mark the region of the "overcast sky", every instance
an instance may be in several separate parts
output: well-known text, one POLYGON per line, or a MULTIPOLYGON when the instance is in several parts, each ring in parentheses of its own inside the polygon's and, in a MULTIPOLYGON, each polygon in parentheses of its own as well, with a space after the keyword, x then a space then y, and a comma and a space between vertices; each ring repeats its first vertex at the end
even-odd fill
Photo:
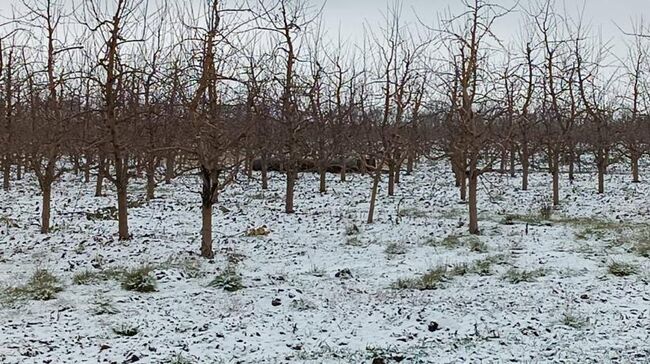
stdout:
MULTIPOLYGON (((565 7, 570 13, 577 14, 584 6, 586 18, 590 23, 593 30, 601 30, 605 40, 611 40, 617 44, 616 48, 623 50, 621 43, 624 36, 616 25, 631 30, 631 21, 638 21, 643 18, 650 22, 650 0, 555 0, 559 7, 565 7)), ((330 38, 336 37, 340 33, 342 38, 356 42, 362 38, 364 23, 375 28, 381 23, 389 3, 393 4, 395 0, 308 0, 317 7, 323 6, 323 24, 330 38)), ((419 23, 419 19, 426 24, 434 25, 438 16, 446 11, 450 11, 457 14, 463 10, 461 0, 401 0, 403 11, 402 16, 403 22, 419 23)), ((521 19, 521 13, 514 13, 500 20, 495 26, 495 31, 502 40, 510 40, 519 35, 521 19)), ((0 0, 0 14, 7 16, 12 4, 17 4, 20 0, 0 0)), ((508 6, 518 0, 492 0, 492 2, 508 6)), ((529 7, 535 0, 519 0, 522 7, 529 7)), ((59 0, 71 4, 77 4, 83 0, 59 0)), ((177 0, 198 2, 205 0, 177 0)))
MULTIPOLYGON (((619 44, 623 36, 616 24, 625 29, 631 29, 631 20, 638 21, 643 18, 650 22, 650 0, 556 0, 558 5, 565 8, 573 14, 578 14, 584 6, 586 20, 590 21, 590 25, 594 31, 600 29, 606 41, 610 39, 619 44)), ((387 1, 380 0, 314 0, 315 3, 325 4, 323 11, 324 23, 327 29, 331 32, 330 36, 335 36, 340 28, 343 38, 358 38, 362 33, 364 21, 374 27, 382 20, 382 14, 386 12, 387 1)), ((449 10, 453 13, 459 13, 463 8, 460 0, 402 0, 403 8, 403 19, 407 21, 418 22, 418 18, 425 22, 433 25, 439 13, 449 10)), ((518 36, 521 20, 520 12, 500 20, 496 27, 496 31, 501 38, 512 38, 518 36)), ((493 2, 505 5, 512 5, 515 0, 493 0, 493 2)), ((530 6, 533 0, 520 0, 520 4, 525 7, 530 6)))

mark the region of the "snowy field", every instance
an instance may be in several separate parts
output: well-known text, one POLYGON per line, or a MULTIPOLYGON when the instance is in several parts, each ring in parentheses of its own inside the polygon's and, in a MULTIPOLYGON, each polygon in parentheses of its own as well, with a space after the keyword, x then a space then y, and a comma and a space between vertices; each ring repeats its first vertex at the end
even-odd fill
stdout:
MULTIPOLYGON (((519 191, 520 178, 487 174, 480 184, 481 237, 466 234, 466 205, 460 204, 447 164, 420 166, 414 176, 404 176, 395 197, 386 197, 386 185, 382 183, 374 225, 365 224, 371 179, 354 174, 346 184, 330 174, 328 194, 319 195, 316 175, 302 174, 297 186, 295 215, 283 214, 283 176, 273 174, 269 191, 261 191, 259 181, 242 181, 222 194, 214 214, 216 260, 199 259, 200 201, 193 178, 179 179, 156 190, 159 198, 147 204, 134 203, 129 220, 134 239, 124 244, 116 240, 117 222, 96 212, 115 204, 113 191, 100 198, 93 197, 93 183, 85 184, 72 175, 56 185, 53 200, 54 233, 47 237, 38 233, 40 199, 34 179, 16 181, 11 192, 0 192, 0 363, 496 363, 650 363, 650 261, 647 257, 650 238, 650 183, 631 184, 627 173, 607 175, 607 195, 597 196, 595 175, 580 173, 572 186, 563 174, 561 207, 546 217, 542 208, 550 193, 550 175, 533 173, 530 191, 519 191), (37 301, 20 294, 34 273, 45 269, 59 279, 53 300, 37 301), (147 266, 155 277, 156 292, 142 293, 123 289, 124 271, 147 266), (247 230, 267 225, 269 234, 248 237, 247 230)), ((145 196, 142 183, 133 182, 130 197, 134 200, 145 196)))

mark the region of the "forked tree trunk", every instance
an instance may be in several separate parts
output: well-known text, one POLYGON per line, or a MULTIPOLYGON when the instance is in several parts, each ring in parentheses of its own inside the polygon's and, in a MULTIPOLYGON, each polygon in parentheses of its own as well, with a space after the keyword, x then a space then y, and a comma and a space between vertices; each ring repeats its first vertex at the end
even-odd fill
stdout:
POLYGON ((48 234, 50 231, 51 204, 51 182, 45 181, 42 185, 42 200, 41 223, 41 234, 48 234))
POLYGON ((374 213, 378 191, 379 183, 381 175, 381 170, 376 170, 373 178, 373 182, 371 190, 370 204, 369 209, 367 221, 368 225, 369 224, 373 223, 374 219, 374 213))

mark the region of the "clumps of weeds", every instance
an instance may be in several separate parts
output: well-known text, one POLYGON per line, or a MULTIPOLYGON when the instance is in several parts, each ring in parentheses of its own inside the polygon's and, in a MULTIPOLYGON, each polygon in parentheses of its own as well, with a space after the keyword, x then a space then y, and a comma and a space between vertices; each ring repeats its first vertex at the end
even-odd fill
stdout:
POLYGON ((650 230, 646 230, 634 237, 633 247, 633 251, 641 257, 650 258, 650 230))
POLYGON ((345 235, 349 237, 350 236, 355 236, 361 233, 360 229, 356 224, 352 223, 345 225, 345 235))
POLYGON ((86 216, 87 220, 91 221, 114 220, 118 220, 118 211, 116 207, 112 206, 100 208, 92 212, 86 212, 86 216))
POLYGON ((639 269, 636 265, 629 263, 613 261, 608 265, 608 273, 618 277, 630 276, 638 273, 639 269))
POLYGON ((13 299, 18 299, 39 300, 43 301, 55 299, 57 294, 63 290, 60 280, 52 273, 45 269, 37 269, 32 275, 28 281, 28 282, 21 286, 9 288, 6 293, 8 298, 13 299))
POLYGON ((543 202, 539 209, 539 215, 543 220, 547 220, 547 221, 551 219, 553 214, 553 206, 547 202, 543 202))
POLYGON ((345 241, 345 245, 355 247, 364 247, 368 246, 368 243, 364 242, 359 236, 355 235, 351 236, 347 236, 345 241))
POLYGON ((114 306, 112 301, 106 297, 101 295, 95 297, 91 311, 95 315, 112 315, 121 312, 114 306))
POLYGON ((400 255, 405 255, 407 252, 407 248, 406 244, 402 243, 392 242, 394 243, 389 243, 386 247, 384 252, 390 257, 400 255))
POLYGON ((470 250, 472 252, 485 253, 488 249, 487 245, 485 242, 481 241, 478 237, 473 236, 468 239, 467 243, 470 250))
POLYGON ((403 278, 399 279, 392 284, 392 289, 426 290, 434 290, 440 288, 441 284, 450 280, 447 267, 444 264, 431 269, 417 278, 403 278))
POLYGON ((164 361, 165 364, 193 364, 196 362, 192 359, 186 357, 181 354, 178 354, 164 361))
POLYGON ((534 282, 538 277, 542 277, 546 275, 546 271, 544 269, 528 270, 520 270, 515 268, 511 268, 505 273, 504 277, 509 283, 516 284, 524 282, 534 282))
POLYGON ((326 273, 324 269, 313 264, 308 272, 308 274, 316 277, 321 277, 325 276, 326 273))
POLYGON ((122 323, 122 324, 112 327, 112 330, 116 335, 124 337, 132 337, 138 334, 139 332, 139 327, 128 323, 122 323))
POLYGON ((441 245, 442 245, 450 249, 455 248, 461 245, 461 240, 459 236, 451 234, 447 236, 441 241, 441 245))
POLYGON ((119 267, 110 268, 99 270, 94 270, 86 269, 75 273, 72 278, 73 283, 77 285, 88 285, 111 280, 121 280, 126 275, 127 271, 126 269, 119 267))
POLYGON ((88 269, 79 272, 77 272, 73 275, 72 280, 75 285, 86 285, 94 283, 98 281, 99 279, 99 273, 97 272, 92 271, 88 269))
POLYGON ((130 209, 139 208, 145 206, 147 203, 146 199, 142 198, 140 198, 136 200, 131 200, 127 202, 127 207, 130 209))
POLYGON ((398 213, 398 217, 405 218, 403 217, 418 218, 424 218, 428 216, 427 212, 425 210, 415 207, 407 207, 399 209, 398 213))
POLYGON ((567 310, 562 314, 561 323, 564 325, 575 329, 579 329, 583 328, 588 325, 589 321, 585 316, 571 310, 567 310))
POLYGON ((480 259, 482 260, 478 260, 473 263, 470 269, 470 273, 476 274, 480 276, 489 276, 493 274, 492 267, 493 262, 489 259, 480 259))
POLYGON ((246 236, 249 237, 256 237, 265 236, 269 235, 271 231, 266 225, 262 225, 262 226, 250 228, 246 231, 246 236))
POLYGON ((193 278, 198 278, 202 276, 201 267, 201 260, 193 257, 173 257, 168 258, 167 261, 160 266, 160 269, 168 269, 172 268, 180 270, 180 271, 184 277, 193 278))
POLYGON ((313 310, 317 308, 316 304, 312 302, 302 298, 298 299, 294 299, 290 304, 292 308, 298 311, 304 311, 313 310))
POLYGON ((133 291, 143 293, 148 293, 157 291, 157 279, 153 273, 153 269, 150 265, 146 265, 139 267, 130 269, 125 272, 121 284, 122 288, 128 291, 133 291))
POLYGON ((221 272, 207 285, 214 288, 219 288, 229 292, 234 292, 245 288, 245 287, 242 281, 242 277, 237 273, 233 265, 229 265, 223 272, 221 272))

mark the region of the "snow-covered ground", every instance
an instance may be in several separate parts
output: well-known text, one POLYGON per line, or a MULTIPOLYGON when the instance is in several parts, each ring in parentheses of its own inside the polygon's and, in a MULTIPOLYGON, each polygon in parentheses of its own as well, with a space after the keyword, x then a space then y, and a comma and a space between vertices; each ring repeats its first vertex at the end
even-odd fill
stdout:
MULTIPOLYGON (((561 206, 548 222, 537 215, 550 194, 550 175, 543 173, 532 174, 530 191, 519 191, 519 179, 490 173, 481 182, 480 208, 482 235, 476 239, 466 234, 466 205, 460 204, 448 166, 442 164, 420 166, 414 176, 404 176, 395 197, 386 197, 386 186, 382 183, 374 225, 365 224, 370 188, 370 178, 354 174, 346 184, 330 174, 328 194, 320 195, 316 175, 302 174, 297 187, 295 215, 283 214, 283 177, 274 173, 269 190, 262 192, 258 181, 243 180, 223 193, 214 214, 215 246, 218 255, 213 262, 198 258, 200 224, 199 197, 190 177, 159 187, 157 200, 130 210, 130 227, 135 238, 127 243, 117 242, 115 220, 89 221, 85 214, 114 204, 114 194, 99 198, 93 197, 93 184, 84 184, 71 175, 55 186, 53 221, 57 230, 48 236, 37 233, 40 199, 34 179, 15 182, 10 193, 0 191, 0 297, 0 361, 4 363, 371 363, 504 363, 650 363, 650 261, 633 248, 650 227, 650 183, 630 184, 628 174, 607 175, 607 195, 596 195, 595 175, 580 173, 572 186, 563 175, 561 206), (74 274, 151 265, 158 280, 156 293, 140 293, 124 290, 117 279, 81 285, 73 283, 74 274), (59 278, 64 289, 49 301, 12 300, 11 288, 23 285, 38 268, 46 269, 59 278), (405 285, 435 268, 448 270, 431 290, 395 289, 398 279, 405 285), (242 277, 244 288, 232 293, 208 284, 229 267, 242 277), (607 271, 613 263, 627 263, 637 271, 628 276, 616 276, 607 271), (266 236, 246 237, 247 229, 265 225, 272 231, 266 236), (120 328, 134 328, 133 336, 119 335, 120 328)), ((133 182, 131 199, 144 196, 142 183, 133 182)))

